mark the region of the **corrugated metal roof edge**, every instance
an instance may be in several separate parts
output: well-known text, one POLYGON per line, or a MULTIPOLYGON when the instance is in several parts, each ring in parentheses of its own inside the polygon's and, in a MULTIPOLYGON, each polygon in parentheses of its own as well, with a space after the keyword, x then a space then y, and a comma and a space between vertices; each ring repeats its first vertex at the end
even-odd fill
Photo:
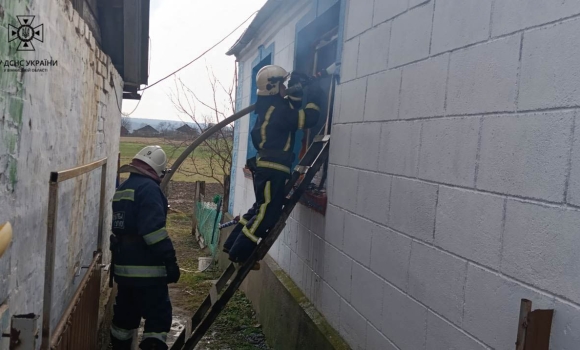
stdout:
POLYGON ((286 1, 284 0, 268 0, 260 10, 254 19, 247 28, 242 35, 230 49, 225 54, 229 56, 233 55, 237 56, 254 38, 257 32, 262 26, 271 16, 277 9, 280 6, 286 1))

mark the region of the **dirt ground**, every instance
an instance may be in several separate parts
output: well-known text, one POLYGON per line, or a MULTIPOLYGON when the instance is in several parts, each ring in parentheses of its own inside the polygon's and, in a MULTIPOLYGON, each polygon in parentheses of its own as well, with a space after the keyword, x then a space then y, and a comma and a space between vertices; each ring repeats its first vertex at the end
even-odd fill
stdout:
MULTIPOLYGON (((191 215, 193 208, 195 188, 195 182, 177 182, 171 181, 169 187, 169 204, 171 209, 175 209, 183 213, 191 215)), ((212 201, 215 195, 219 195, 223 196, 223 187, 217 183, 206 183, 206 201, 212 201)))
MULTIPOLYGON (((185 324, 208 294, 213 281, 219 278, 221 271, 197 272, 199 256, 210 256, 209 252, 201 249, 191 234, 191 217, 195 184, 183 182, 174 182, 169 193, 169 202, 172 209, 176 209, 180 212, 171 211, 168 217, 167 228, 176 250, 179 264, 182 270, 180 281, 176 284, 170 285, 170 296, 173 306, 174 322, 172 332, 167 342, 171 345, 185 324)), ((207 334, 196 348, 198 350, 242 350, 269 349, 250 303, 239 290, 218 318, 207 334)), ((211 199, 216 194, 222 194, 222 187, 218 184, 206 184, 206 198, 211 199)))

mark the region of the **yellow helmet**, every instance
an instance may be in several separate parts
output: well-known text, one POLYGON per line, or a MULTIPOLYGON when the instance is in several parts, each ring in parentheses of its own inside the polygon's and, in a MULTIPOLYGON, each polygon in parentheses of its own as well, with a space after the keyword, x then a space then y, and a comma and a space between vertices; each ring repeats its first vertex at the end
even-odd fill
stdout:
POLYGON ((256 77, 257 93, 260 96, 269 96, 278 94, 280 91, 280 84, 285 82, 289 75, 287 71, 281 67, 274 65, 268 65, 259 70, 256 77))

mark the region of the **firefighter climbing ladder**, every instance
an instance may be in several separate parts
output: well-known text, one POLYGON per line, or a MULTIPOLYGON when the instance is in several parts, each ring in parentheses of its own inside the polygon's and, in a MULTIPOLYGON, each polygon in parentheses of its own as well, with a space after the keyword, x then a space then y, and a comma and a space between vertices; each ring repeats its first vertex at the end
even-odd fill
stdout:
POLYGON ((306 153, 294 170, 285 190, 286 198, 281 216, 275 225, 269 231, 267 237, 259 241, 258 245, 246 263, 238 268, 233 264, 229 266, 210 290, 210 292, 191 319, 192 334, 186 339, 186 329, 182 331, 171 350, 192 350, 202 338, 252 269, 255 263, 263 259, 286 225, 286 221, 297 203, 320 168, 328 158, 328 154, 330 135, 321 135, 316 137, 306 153))

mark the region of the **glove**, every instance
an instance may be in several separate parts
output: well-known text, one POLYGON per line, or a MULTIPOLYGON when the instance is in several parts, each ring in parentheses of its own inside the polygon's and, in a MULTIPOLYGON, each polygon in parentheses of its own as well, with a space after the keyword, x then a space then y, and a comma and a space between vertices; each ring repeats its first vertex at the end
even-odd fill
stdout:
POLYGON ((313 81, 307 88, 307 98, 308 102, 312 102, 320 106, 324 95, 324 92, 317 81, 313 81))
POLYGON ((173 258, 173 259, 166 261, 166 263, 167 283, 176 283, 179 281, 180 277, 180 271, 176 258, 173 258))

